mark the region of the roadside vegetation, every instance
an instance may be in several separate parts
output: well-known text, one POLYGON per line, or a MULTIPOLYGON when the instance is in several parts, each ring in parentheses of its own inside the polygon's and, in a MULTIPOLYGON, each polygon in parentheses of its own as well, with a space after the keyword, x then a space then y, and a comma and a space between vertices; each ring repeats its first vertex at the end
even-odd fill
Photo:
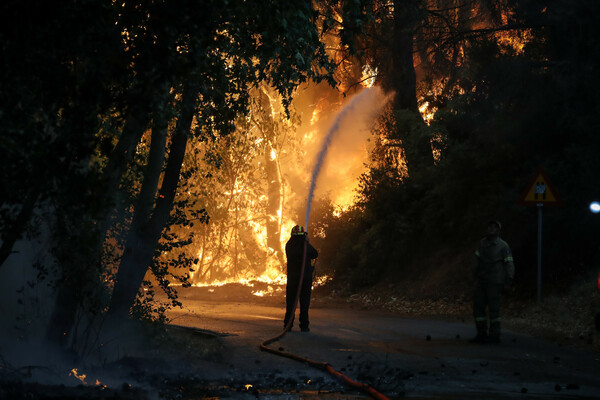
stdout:
MULTIPOLYGON (((517 273, 508 306, 514 324, 549 333, 588 340, 594 312, 599 311, 597 281, 600 270, 600 216, 589 211, 590 202, 600 198, 600 157, 600 128, 597 115, 600 104, 598 76, 588 73, 598 68, 600 59, 590 38, 598 35, 597 8, 587 1, 557 2, 495 2, 487 19, 480 14, 475 20, 458 16, 452 30, 442 41, 446 47, 437 47, 439 35, 443 33, 429 13, 406 13, 413 26, 412 44, 422 62, 416 72, 416 90, 409 93, 408 79, 403 82, 388 64, 402 61, 386 54, 402 52, 400 41, 375 42, 365 50, 379 66, 381 83, 399 94, 375 127, 375 149, 367 172, 363 174, 355 205, 340 211, 327 202, 314 210, 314 246, 320 250, 319 266, 334 277, 334 287, 345 295, 373 293, 368 299, 392 307, 396 300, 405 298, 427 314, 441 298, 439 315, 458 302, 457 310, 466 310, 472 288, 471 265, 474 252, 489 220, 502 221, 501 237, 511 246, 517 273), (545 302, 534 307, 537 287, 537 207, 523 207, 516 203, 527 188, 538 166, 543 166, 563 201, 562 207, 543 207, 542 285, 545 302), (426 99, 431 119, 410 118, 415 102, 426 99), (327 236, 319 239, 318 232, 325 230, 327 236), (422 146, 425 137, 432 146, 422 146)), ((398 22, 388 15, 381 24, 398 22)))
MULTIPOLYGON (((526 297, 513 290, 505 296, 502 312, 503 328, 551 341, 563 346, 600 353, 600 332, 595 329, 594 318, 600 306, 599 292, 595 282, 588 280, 579 280, 560 293, 546 294, 538 306, 534 289, 526 297)), ((340 303, 359 308, 390 311, 399 315, 414 318, 432 318, 450 321, 460 321, 468 324, 473 322, 472 309, 472 299, 467 289, 464 294, 456 295, 440 292, 435 296, 418 292, 403 283, 392 284, 384 283, 356 292, 327 288, 317 289, 317 296, 316 304, 325 307, 340 303)), ((477 333, 473 327, 473 336, 477 333)))
POLYGON ((423 313, 452 314, 451 308, 466 309, 471 288, 470 262, 487 220, 502 221, 502 234, 513 250, 517 272, 512 298, 507 306, 515 325, 527 320, 542 330, 551 325, 568 336, 588 335, 583 311, 600 265, 600 219, 588 211, 589 201, 600 199, 600 157, 598 16, 600 9, 592 0, 424 1, 320 1, 292 5, 275 1, 124 1, 52 2, 33 0, 0 4, 0 80, 3 86, 0 95, 0 272, 6 275, 0 296, 7 343, 37 336, 78 355, 87 354, 103 344, 102 331, 110 333, 125 319, 163 321, 166 308, 179 306, 176 286, 256 273, 271 262, 276 273, 285 273, 281 236, 286 236, 284 218, 296 213, 287 207, 293 181, 304 189, 305 180, 282 172, 281 165, 292 160, 311 160, 296 130, 300 119, 311 120, 365 86, 376 85, 390 95, 390 103, 372 128, 370 156, 353 203, 341 207, 325 196, 315 201, 307 229, 320 252, 318 273, 330 276, 336 292, 350 299, 393 285, 368 300, 390 306, 408 300, 423 313), (536 277, 537 209, 516 204, 540 164, 552 180, 565 205, 544 210, 543 288, 548 305, 531 306, 536 277), (559 308, 561 301, 570 305, 562 316, 535 318, 537 312, 559 308), (154 301, 158 291, 168 294, 167 304, 154 301), (567 313, 582 319, 562 322, 567 313), (299 89, 314 84, 304 98, 299 89))

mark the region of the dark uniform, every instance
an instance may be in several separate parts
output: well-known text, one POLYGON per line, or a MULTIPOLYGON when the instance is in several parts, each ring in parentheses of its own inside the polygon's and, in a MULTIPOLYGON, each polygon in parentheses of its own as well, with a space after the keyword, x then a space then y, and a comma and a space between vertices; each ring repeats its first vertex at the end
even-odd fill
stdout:
MULTIPOLYGON (((477 282, 474 297, 473 311, 478 335, 471 341, 476 342, 500 342, 500 329, 501 319, 500 315, 501 295, 504 288, 508 287, 514 278, 515 271, 512 254, 508 244, 497 236, 483 238, 478 249, 475 253, 474 266, 474 274, 477 282), (488 315, 486 315, 486 307, 489 314, 489 336, 488 333, 488 315)), ((499 229, 501 224, 495 222, 499 229)))
POLYGON ((318 258, 318 251, 308 242, 308 238, 303 234, 292 234, 285 247, 287 262, 286 308, 286 312, 284 320, 284 328, 290 319, 293 321, 290 327, 293 326, 294 315, 292 315, 292 311, 295 305, 296 295, 300 281, 301 267, 304 249, 306 243, 305 268, 299 297, 300 301, 300 314, 299 319, 301 331, 309 331, 309 325, 308 312, 310 304, 313 271, 315 270, 310 260, 318 258))

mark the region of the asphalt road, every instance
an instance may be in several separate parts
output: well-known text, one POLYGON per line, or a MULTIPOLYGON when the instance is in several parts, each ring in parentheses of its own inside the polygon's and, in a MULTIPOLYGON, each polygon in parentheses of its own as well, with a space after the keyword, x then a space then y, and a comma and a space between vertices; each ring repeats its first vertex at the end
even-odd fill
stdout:
MULTIPOLYGON (((467 341, 475 334, 472 324, 424 319, 406 319, 393 314, 340 307, 329 308, 315 307, 311 309, 311 333, 300 333, 297 327, 271 346, 317 361, 325 361, 352 379, 370 384, 390 398, 443 399, 600 399, 600 355, 564 347, 526 335, 505 330, 500 345, 474 345, 467 341)), ((202 369, 202 379, 223 383, 229 380, 233 386, 245 383, 260 398, 355 398, 366 398, 361 392, 347 388, 326 373, 299 362, 260 351, 259 344, 282 331, 283 297, 274 297, 269 301, 251 296, 222 296, 203 288, 191 288, 180 291, 180 297, 185 309, 173 311, 170 316, 173 324, 201 329, 217 333, 228 350, 222 360, 202 369)))

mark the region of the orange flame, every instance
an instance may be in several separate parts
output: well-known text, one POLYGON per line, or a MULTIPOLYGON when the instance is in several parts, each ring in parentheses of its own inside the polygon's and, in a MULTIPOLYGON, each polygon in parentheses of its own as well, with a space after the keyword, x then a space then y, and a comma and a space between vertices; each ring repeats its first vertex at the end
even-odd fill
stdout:
MULTIPOLYGON (((532 29, 514 29, 516 30, 500 31, 495 34, 495 36, 497 41, 500 45, 512 49, 516 55, 523 54, 525 46, 533 39, 532 29)), ((501 20, 503 24, 509 24, 509 19, 515 11, 506 11, 501 16, 501 20)))
POLYGON ((69 376, 72 376, 79 380, 85 385, 87 384, 85 381, 85 380, 87 376, 86 374, 79 374, 77 368, 73 368, 70 373, 69 376))
MULTIPOLYGON (((79 380, 83 385, 89 385, 86 381, 87 375, 82 373, 79 373, 77 368, 74 368, 70 371, 69 376, 72 376, 79 380)), ((107 386, 100 381, 99 379, 95 379, 95 383, 94 385, 101 388, 101 389, 105 389, 107 386)))

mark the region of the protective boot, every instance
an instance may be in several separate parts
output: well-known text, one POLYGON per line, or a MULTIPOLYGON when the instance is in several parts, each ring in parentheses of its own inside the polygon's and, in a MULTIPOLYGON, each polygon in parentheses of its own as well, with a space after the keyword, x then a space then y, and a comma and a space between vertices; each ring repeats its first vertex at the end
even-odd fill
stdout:
POLYGON ((295 318, 294 317, 296 316, 289 316, 290 313, 288 312, 287 311, 284 319, 283 328, 285 330, 289 321, 290 317, 291 318, 291 322, 289 327, 287 331, 291 331, 293 327, 295 318))
POLYGON ((500 343, 501 324, 499 320, 495 320, 490 323, 490 328, 489 335, 488 340, 487 338, 488 343, 500 343))
POLYGON ((488 341, 487 322, 488 321, 476 321, 477 334, 474 338, 469 341, 471 343, 485 343, 488 341))

